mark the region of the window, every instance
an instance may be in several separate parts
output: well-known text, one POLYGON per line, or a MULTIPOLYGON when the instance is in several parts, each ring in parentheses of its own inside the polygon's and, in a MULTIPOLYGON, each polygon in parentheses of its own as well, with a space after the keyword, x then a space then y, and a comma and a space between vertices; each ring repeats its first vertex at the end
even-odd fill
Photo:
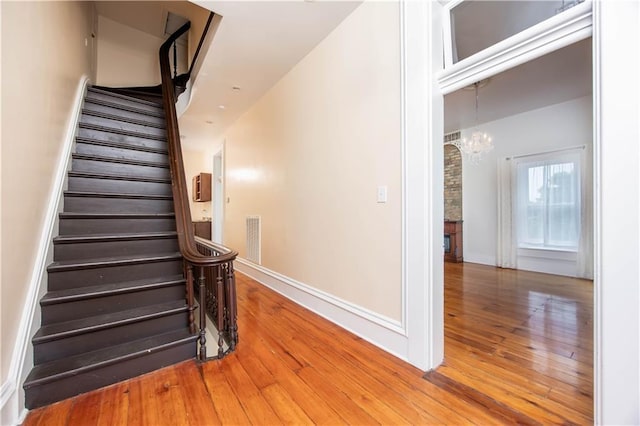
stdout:
POLYGON ((581 166, 579 153, 574 152, 543 158, 528 157, 517 165, 517 234, 518 248, 534 248, 557 249, 577 251, 581 228, 581 194, 580 181, 581 166))
POLYGON ((444 69, 439 73, 438 80, 440 88, 443 94, 451 93, 487 77, 514 67, 559 49, 577 41, 590 37, 592 33, 592 0, 551 0, 547 1, 523 0, 489 1, 467 0, 446 0, 442 13, 444 56, 444 69))
POLYGON ((450 50, 451 63, 454 64, 501 42, 581 4, 585 0, 548 0, 544 1, 534 0, 452 0, 445 9, 449 12, 445 16, 445 29, 448 33, 445 42, 450 50))
MULTIPOLYGON (((477 1, 469 0, 461 3, 451 9, 450 16, 451 33, 453 53, 453 62, 455 63, 510 37, 563 11, 564 1, 538 1, 534 0, 510 1, 477 1), (483 26, 478 25, 479 21, 487 24, 483 26)), ((573 4, 579 3, 574 0, 573 4)))

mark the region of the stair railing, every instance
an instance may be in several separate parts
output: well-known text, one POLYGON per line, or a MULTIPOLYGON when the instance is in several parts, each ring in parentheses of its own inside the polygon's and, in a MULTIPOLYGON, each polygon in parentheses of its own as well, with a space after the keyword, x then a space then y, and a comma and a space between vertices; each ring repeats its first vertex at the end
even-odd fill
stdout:
POLYGON ((215 14, 211 12, 208 18, 204 28, 202 36, 200 39, 189 68, 188 73, 190 76, 194 70, 200 59, 199 54, 203 45, 207 39, 213 37, 214 31, 209 31, 215 14))
POLYGON ((175 88, 176 96, 186 90, 187 83, 193 74, 196 66, 199 65, 200 59, 199 54, 205 42, 209 43, 215 32, 212 28, 212 25, 215 14, 211 12, 204 27, 203 32, 196 49, 192 60, 188 70, 184 73, 179 75, 177 73, 177 39, 172 43, 173 55, 173 63, 174 67, 173 74, 173 81, 175 88))
POLYGON ((234 350, 238 341, 237 322, 237 306, 233 260, 237 257, 237 252, 209 241, 195 238, 191 215, 175 104, 177 99, 174 82, 172 78, 169 55, 172 43, 190 28, 189 21, 170 36, 160 48, 159 54, 162 83, 163 104, 166 118, 166 127, 176 225, 179 247, 185 263, 185 272, 187 280, 186 297, 189 308, 189 326, 192 333, 196 332, 194 313, 195 309, 195 296, 197 292, 199 311, 198 337, 199 344, 198 359, 203 360, 207 359, 206 346, 206 315, 209 314, 218 329, 218 346, 217 359, 234 350), (223 348, 225 340, 228 345, 227 349, 223 348))
POLYGON ((177 64, 178 60, 177 55, 177 41, 176 39, 173 43, 173 63, 174 67, 173 78, 174 80, 177 76, 177 64))

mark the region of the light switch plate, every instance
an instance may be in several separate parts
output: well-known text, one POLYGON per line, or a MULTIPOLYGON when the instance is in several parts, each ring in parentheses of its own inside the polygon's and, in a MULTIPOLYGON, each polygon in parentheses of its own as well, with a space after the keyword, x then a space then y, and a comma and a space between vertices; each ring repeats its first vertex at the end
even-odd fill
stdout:
POLYGON ((387 201, 387 186, 378 186, 377 191, 377 202, 380 203, 386 203, 387 201))

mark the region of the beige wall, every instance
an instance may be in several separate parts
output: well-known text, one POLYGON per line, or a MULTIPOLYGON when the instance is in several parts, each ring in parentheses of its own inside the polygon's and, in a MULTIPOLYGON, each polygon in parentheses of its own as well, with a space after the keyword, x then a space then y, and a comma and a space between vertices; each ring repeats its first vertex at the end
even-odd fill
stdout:
POLYGON ((209 155, 208 153, 202 151, 183 149, 183 158, 185 170, 185 177, 187 185, 190 202, 190 207, 192 220, 197 221, 203 220, 203 217, 212 217, 212 202, 193 202, 192 183, 192 178, 196 175, 202 172, 208 173, 212 173, 213 155, 209 155))
POLYGON ((401 210, 400 49, 398 4, 393 2, 370 2, 361 5, 226 132, 226 195, 229 199, 225 213, 225 244, 245 255, 245 217, 260 214, 262 222, 262 263, 265 267, 335 296, 396 320, 401 320, 401 210), (378 185, 388 185, 388 203, 376 203, 378 185))
POLYGON ((51 195, 54 170, 61 152, 65 131, 69 121, 75 94, 82 75, 91 75, 91 38, 92 5, 79 2, 1 2, 2 14, 2 153, 1 157, 2 239, 2 264, 1 287, 2 295, 1 340, 1 380, 6 380, 19 322, 23 308, 39 240, 42 232, 47 204, 51 195))
MULTIPOLYGON (((97 10, 104 11, 108 16, 98 15, 97 36, 97 84, 112 87, 149 86, 160 84, 160 77, 158 51, 165 39, 162 33, 164 26, 162 19, 168 11, 184 17, 191 21, 191 28, 188 34, 188 45, 186 49, 178 47, 178 74, 186 72, 195 52, 210 12, 188 1, 150 2, 131 1, 133 2, 103 2, 97 10), (139 25, 150 31, 143 31, 134 25, 139 25), (140 14, 147 15, 141 18, 140 14)), ((201 54, 206 54, 206 46, 201 54)))
POLYGON ((97 84, 110 87, 149 86, 160 84, 160 75, 158 55, 158 51, 163 42, 162 39, 99 15, 97 34, 97 84))

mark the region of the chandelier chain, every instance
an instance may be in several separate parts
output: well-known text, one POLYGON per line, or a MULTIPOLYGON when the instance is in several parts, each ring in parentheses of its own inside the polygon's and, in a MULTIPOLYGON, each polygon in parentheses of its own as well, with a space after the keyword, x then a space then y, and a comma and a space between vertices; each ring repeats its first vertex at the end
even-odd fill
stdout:
POLYGON ((475 91, 475 121, 473 130, 471 136, 453 141, 445 142, 456 146, 462 153, 466 155, 472 164, 478 164, 483 156, 485 154, 493 149, 493 143, 491 137, 485 132, 478 131, 478 113, 479 97, 478 92, 481 81, 473 83, 475 91))
POLYGON ((474 83, 475 89, 475 125, 477 128, 478 122, 478 90, 479 82, 475 82, 477 83, 474 83))

